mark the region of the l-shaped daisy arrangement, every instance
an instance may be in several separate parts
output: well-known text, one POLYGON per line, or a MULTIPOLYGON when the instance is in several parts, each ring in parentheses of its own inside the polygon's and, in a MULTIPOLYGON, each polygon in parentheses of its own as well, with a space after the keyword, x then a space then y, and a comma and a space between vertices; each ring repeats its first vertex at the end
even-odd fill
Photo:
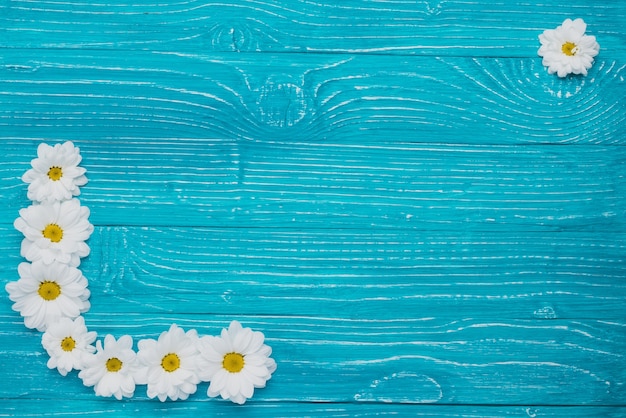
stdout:
MULTIPOLYGON (((78 165, 82 158, 78 149, 70 141, 52 146, 40 143, 30 168, 21 179, 29 184, 27 196, 33 203, 20 211, 14 225, 24 236, 21 246, 21 254, 27 261, 18 265, 19 280, 5 285, 14 310, 20 313, 26 327, 43 332, 42 344, 49 356, 47 366, 64 376, 76 369, 85 386, 94 388, 96 395, 119 399, 133 397, 137 385, 147 385, 147 396, 161 400, 184 400, 196 392, 199 382, 210 382, 207 393, 210 398, 219 396, 241 405, 252 397, 255 388, 263 388, 276 369, 276 363, 271 357, 271 348, 264 343, 264 335, 234 321, 217 336, 201 336, 193 329, 186 332, 174 323, 156 339, 143 339, 137 342, 138 351, 134 351, 132 336, 124 335, 117 339, 111 334, 96 342, 97 333, 87 329, 83 316, 90 308, 88 282, 79 269, 81 259, 89 255, 90 249, 86 242, 95 228, 88 220, 90 212, 76 197, 80 195, 80 187, 87 183, 86 170, 78 165)), ((555 29, 544 31, 539 37, 541 46, 538 52, 549 72, 563 78, 570 74, 586 75, 600 49, 595 37, 585 35, 586 25, 582 19, 567 19, 555 29)))
POLYGON ((221 397, 242 405, 253 396, 254 389, 264 387, 276 368, 269 345, 264 344, 264 335, 234 321, 217 336, 201 336, 193 329, 186 332, 174 323, 156 339, 143 339, 137 342, 138 352, 133 351, 133 338, 127 334, 117 339, 111 334, 96 342, 97 332, 88 331, 82 314, 90 309, 88 282, 78 268, 82 258, 89 254, 90 249, 86 242, 95 228, 88 220, 90 212, 76 197, 80 194, 79 187, 87 183, 86 170, 78 165, 82 158, 77 147, 71 142, 51 146, 41 143, 31 167, 21 178, 29 184, 27 196, 33 204, 21 210, 13 226, 25 235, 21 245, 21 255, 29 261, 18 265, 19 280, 5 285, 14 308, 23 316, 25 326, 43 332, 42 343, 50 358, 46 364, 64 376, 76 369, 85 386, 93 387, 97 396, 121 398, 134 396, 136 385, 147 385, 147 396, 161 400, 184 400, 196 392, 199 382, 210 382, 207 393, 209 397, 221 397))

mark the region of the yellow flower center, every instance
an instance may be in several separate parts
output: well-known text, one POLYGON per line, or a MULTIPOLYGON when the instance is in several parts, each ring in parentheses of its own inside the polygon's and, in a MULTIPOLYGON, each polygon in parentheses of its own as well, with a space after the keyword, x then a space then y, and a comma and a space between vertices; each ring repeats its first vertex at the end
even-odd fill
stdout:
POLYGON ((61 167, 53 166, 51 166, 47 174, 49 178, 53 181, 59 181, 63 174, 62 169, 61 167))
POLYGON ((45 281, 40 284, 38 291, 39 294, 44 300, 49 301, 55 300, 61 293, 61 288, 56 282, 52 281, 45 281))
POLYGON ((244 365, 244 358, 241 354, 232 352, 234 353, 229 353, 224 356, 223 363, 223 368, 231 373, 238 373, 243 369, 244 365))
POLYGON ((60 345, 63 350, 64 351, 68 352, 72 351, 75 347, 76 343, 74 339, 71 337, 67 337, 62 340, 60 345))
POLYGON ((173 353, 168 353, 170 354, 165 355, 162 359, 161 365, 164 370, 171 373, 172 372, 176 371, 180 366, 180 359, 177 354, 173 353))
POLYGON ((114 358, 109 358, 106 363, 106 367, 108 372, 117 372, 121 369, 123 364, 122 361, 117 358, 113 357, 114 358))
POLYGON ((565 42, 562 46, 562 51, 565 55, 570 56, 574 56, 578 52, 578 48, 577 45, 571 42, 565 42))
POLYGON ((42 232, 43 236, 51 241, 56 243, 61 241, 63 237, 63 231, 61 227, 60 227, 56 224, 48 224, 42 232))

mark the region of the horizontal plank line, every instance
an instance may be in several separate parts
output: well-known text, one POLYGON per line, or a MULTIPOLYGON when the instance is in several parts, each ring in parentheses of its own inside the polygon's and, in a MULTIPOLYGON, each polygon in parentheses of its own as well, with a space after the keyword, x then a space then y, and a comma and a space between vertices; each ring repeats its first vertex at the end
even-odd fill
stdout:
MULTIPOLYGON (((391 416, 406 414, 416 417, 477 417, 490 418, 528 414, 549 418, 554 417, 587 418, 591 416, 600 416, 608 418, 621 418, 626 412, 624 405, 540 405, 529 403, 525 405, 460 404, 403 404, 371 401, 351 402, 328 402, 296 400, 276 401, 261 399, 257 397, 246 404, 245 410, 256 417, 289 418, 296 416, 352 417, 391 416)), ((60 417, 73 416, 80 411, 81 416, 90 417, 113 413, 117 417, 135 417, 137 413, 151 415, 167 413, 171 417, 182 417, 195 413, 210 413, 213 417, 231 417, 235 407, 218 401, 207 401, 198 395, 183 403, 177 403, 175 408, 154 401, 136 400, 121 403, 103 399, 74 399, 70 400, 60 399, 53 403, 46 399, 27 399, 34 412, 30 415, 23 413, 23 400, 15 399, 4 399, 5 409, 14 416, 42 416, 37 411, 53 414, 60 417), (128 410, 128 405, 132 405, 132 411, 128 410)))

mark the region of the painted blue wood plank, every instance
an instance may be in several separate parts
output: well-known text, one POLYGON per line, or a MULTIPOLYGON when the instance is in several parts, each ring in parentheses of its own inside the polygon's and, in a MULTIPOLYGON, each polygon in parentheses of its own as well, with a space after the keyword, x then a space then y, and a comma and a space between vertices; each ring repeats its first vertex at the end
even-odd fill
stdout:
MULTIPOLYGON (((625 233, 593 237, 582 233, 492 233, 430 232, 421 234, 406 231, 314 230, 299 231, 264 228, 245 229, 173 228, 98 228, 90 241, 94 252, 82 262, 82 269, 90 284, 94 312, 194 313, 203 308, 207 312, 226 314, 304 315, 333 314, 354 318, 384 318, 386 314, 406 319, 427 312, 440 318, 454 318, 459 315, 476 318, 539 319, 622 319, 626 317, 626 270, 624 266, 625 233)), ((6 241, 0 247, 2 253, 0 275, 16 281, 20 238, 16 232, 0 229, 6 241)), ((10 303, 7 299, 2 301, 8 310, 10 303)))
MULTIPOLYGON (((589 320, 584 321, 554 320, 482 320, 467 318, 444 320, 419 314, 431 315, 432 311, 417 314, 411 319, 374 318, 353 319, 341 317, 336 311, 332 317, 272 316, 235 316, 243 323, 265 333, 279 367, 267 387, 257 393, 250 403, 330 403, 327 406, 365 403, 375 406, 382 403, 404 404, 556 406, 570 405, 623 406, 626 369, 623 362, 624 322, 589 320)), ((12 399, 71 399, 94 401, 93 389, 84 387, 74 373, 66 377, 47 369, 45 352, 38 347, 39 333, 26 330, 13 318, 2 315, 0 319, 5 333, 0 336, 5 341, 10 337, 11 345, 3 345, 5 362, 14 366, 2 370, 4 381, 20 381, 18 393, 12 385, 0 385, 0 396, 12 399)), ((155 337, 173 322, 186 329, 193 327, 201 333, 215 334, 234 316, 221 316, 208 313, 189 315, 149 315, 147 304, 145 314, 118 314, 89 312, 86 316, 87 325, 102 333, 131 333, 136 338, 155 337)), ((136 399, 127 403, 161 403, 147 399, 144 386, 136 390, 136 399)), ((202 384, 189 403, 206 402, 206 384, 202 384)), ((111 408, 117 408, 116 400, 110 400, 111 408)), ((184 407, 185 402, 169 402, 184 407)))
POLYGON ((556 27, 567 17, 583 17, 589 24, 589 31, 598 37, 606 54, 623 54, 624 35, 619 29, 626 19, 626 9, 620 1, 599 3, 582 0, 573 0, 532 4, 522 1, 399 1, 369 2, 354 0, 312 2, 301 0, 262 1, 238 0, 225 3, 194 1, 158 3, 147 1, 124 3, 68 1, 64 2, 5 0, 0 6, 0 47, 116 49, 198 51, 258 51, 347 53, 524 57, 535 56, 538 48, 537 36, 545 29, 556 27))
MULTIPOLYGON (((83 192, 84 204, 91 208, 93 222, 99 225, 171 225, 306 228, 401 228, 419 231, 457 229, 464 231, 508 231, 512 228, 540 231, 623 231, 626 210, 624 165, 626 148, 611 146, 526 146, 471 146, 383 143, 372 145, 348 145, 328 142, 293 143, 174 139, 117 140, 95 139, 75 142, 81 147, 90 182, 83 192), (142 217, 135 216, 137 208, 141 208, 142 217)), ((35 146, 32 142, 11 140, 0 145, 5 163, 0 187, 10 200, 1 210, 6 223, 12 222, 20 207, 27 206, 25 187, 19 178, 29 165, 35 146)))
POLYGON ((626 105, 622 99, 626 93, 625 64, 614 57, 600 58, 588 77, 563 80, 547 73, 538 56, 521 59, 410 57, 323 54, 300 54, 296 61, 291 54, 266 55, 262 60, 254 54, 219 54, 215 55, 138 52, 121 55, 114 51, 4 50, 0 61, 0 138, 95 140, 100 139, 149 140, 153 138, 203 138, 253 141, 378 143, 382 141, 461 144, 623 144, 626 137, 626 105))
POLYGON ((99 291, 114 299, 105 303, 108 310, 125 309, 123 301, 149 305, 160 301, 164 309, 185 312, 204 306, 212 312, 284 314, 315 314, 321 312, 335 312, 352 317, 368 317, 378 312, 393 312, 396 305, 403 306, 398 315, 409 318, 416 313, 434 309, 438 318, 459 315, 490 317, 532 318, 626 318, 626 271, 624 267, 624 234, 591 238, 582 234, 524 234, 519 231, 509 234, 471 234, 453 233, 417 234, 398 231, 392 232, 309 230, 295 232, 269 229, 232 230, 186 229, 112 229, 99 231, 92 244, 101 251, 85 261, 84 272, 94 282, 94 291, 99 291))

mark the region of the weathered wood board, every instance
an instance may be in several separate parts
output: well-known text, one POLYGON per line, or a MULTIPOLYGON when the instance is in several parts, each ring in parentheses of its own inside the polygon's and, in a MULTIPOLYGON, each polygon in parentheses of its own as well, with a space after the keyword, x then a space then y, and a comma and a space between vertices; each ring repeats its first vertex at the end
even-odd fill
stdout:
POLYGON ((47 367, 40 333, 26 329, 7 296, 0 298, 0 371, 0 416, 190 416, 198 414, 282 417, 304 416, 559 417, 626 417, 626 43, 626 4, 615 1, 600 5, 581 0, 533 5, 515 1, 273 1, 108 3, 0 0, 0 197, 0 276, 3 284, 17 279, 21 234, 12 227, 19 209, 29 204, 21 178, 40 144, 71 140, 80 147, 89 180, 79 198, 92 212, 91 254, 80 264, 93 292, 86 322, 97 333, 154 338, 172 323, 213 335, 233 319, 265 333, 279 367, 271 380, 244 407, 205 397, 206 384, 186 402, 150 401, 141 386, 132 400, 99 399, 73 373, 65 378, 47 367), (548 74, 537 54, 539 34, 569 18, 583 17, 602 48, 588 76, 560 79, 548 74))

